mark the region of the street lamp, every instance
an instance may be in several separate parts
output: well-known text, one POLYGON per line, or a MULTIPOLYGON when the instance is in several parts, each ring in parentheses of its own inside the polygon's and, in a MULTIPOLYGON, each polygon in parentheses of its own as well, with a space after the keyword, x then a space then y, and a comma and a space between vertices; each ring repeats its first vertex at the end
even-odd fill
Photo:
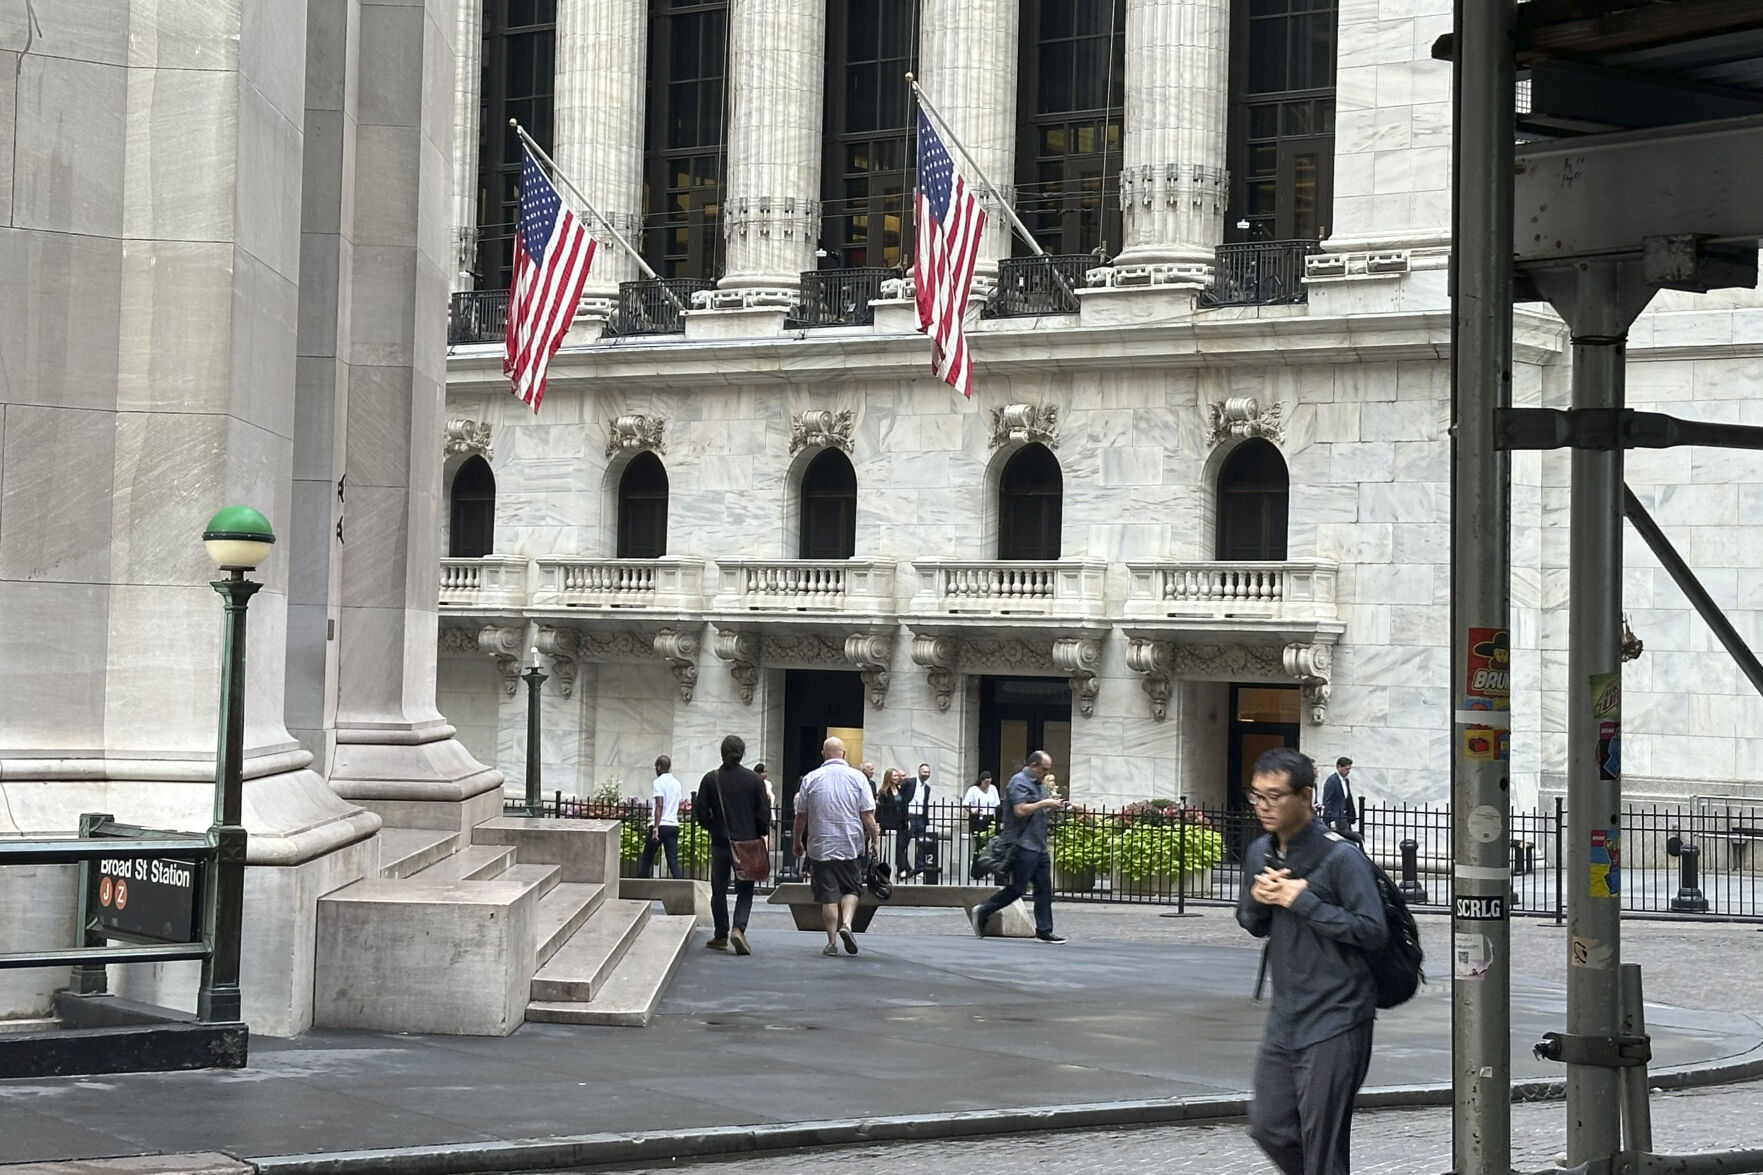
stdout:
POLYGON ((209 558, 228 577, 210 584, 225 602, 214 820, 208 834, 216 862, 204 902, 204 933, 211 950, 203 965, 197 1007, 198 1018, 204 1022, 238 1022, 242 1011, 239 981, 246 832, 242 825, 242 775, 247 605, 262 584, 243 578, 267 557, 275 540, 271 525, 261 512, 246 506, 230 506, 214 514, 202 536, 209 558))
POLYGON ((522 676, 528 687, 526 787, 526 813, 530 818, 542 815, 540 751, 541 733, 541 686, 549 678, 540 668, 539 651, 536 646, 531 649, 531 665, 522 676))

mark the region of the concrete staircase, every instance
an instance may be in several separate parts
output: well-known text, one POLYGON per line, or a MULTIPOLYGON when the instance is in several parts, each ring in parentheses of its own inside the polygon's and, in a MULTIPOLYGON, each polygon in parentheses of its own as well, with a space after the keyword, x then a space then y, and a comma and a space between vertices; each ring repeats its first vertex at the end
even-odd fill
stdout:
POLYGON ((381 829, 379 873, 319 898, 314 1020, 318 1026, 464 1035, 507 1035, 526 1020, 638 1026, 647 1024, 682 956, 695 921, 691 915, 651 914, 651 903, 618 898, 618 823, 611 821, 565 821, 493 816, 460 829, 454 815, 437 828, 387 827, 381 829))

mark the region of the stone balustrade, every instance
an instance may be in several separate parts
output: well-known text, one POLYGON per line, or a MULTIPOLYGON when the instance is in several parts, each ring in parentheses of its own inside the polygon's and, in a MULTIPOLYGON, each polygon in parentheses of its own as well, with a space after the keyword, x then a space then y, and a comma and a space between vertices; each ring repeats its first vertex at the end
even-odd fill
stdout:
POLYGON ((1318 561, 1285 562, 1129 562, 1125 616, 1130 620, 1178 618, 1334 620, 1337 565, 1318 561))
POLYGON ((527 602, 528 560, 523 556, 488 555, 477 558, 445 558, 441 560, 439 605, 444 608, 469 608, 484 609, 523 608, 527 602))
POLYGON ((919 615, 1013 616, 1017 615, 1101 619, 1106 617, 1105 562, 1084 560, 1031 561, 969 561, 928 559, 913 561, 916 582, 911 611, 919 615))
POLYGON ((895 563, 849 559, 845 560, 717 560, 718 580, 713 608, 718 611, 866 613, 892 613, 895 608, 895 563))
POLYGON ((543 557, 535 560, 539 576, 532 597, 532 606, 605 609, 695 610, 702 607, 703 561, 668 556, 654 559, 600 559, 573 557, 543 557))

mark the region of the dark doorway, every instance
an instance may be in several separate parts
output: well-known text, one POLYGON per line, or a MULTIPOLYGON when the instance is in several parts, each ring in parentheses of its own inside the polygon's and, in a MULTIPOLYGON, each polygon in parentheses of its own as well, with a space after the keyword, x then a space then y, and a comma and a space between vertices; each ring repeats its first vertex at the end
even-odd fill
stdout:
POLYGON ((1062 474, 1056 458, 1043 444, 1026 445, 1009 459, 1001 475, 999 490, 999 560, 1057 560, 1061 553, 1062 474))
POLYGON ((848 757, 854 767, 861 761, 861 743, 840 732, 857 731, 860 736, 864 715, 864 700, 861 673, 855 672, 786 669, 785 673, 782 770, 770 773, 776 779, 782 826, 776 841, 783 847, 783 860, 787 870, 794 861, 794 849, 790 843, 795 797, 802 777, 821 763, 820 747, 831 731, 846 739, 848 757))
POLYGON ((854 469, 845 454, 837 449, 827 448, 811 461, 803 476, 799 559, 848 559, 854 555, 857 484, 854 469))
POLYGON ((463 464, 454 477, 450 492, 449 517, 449 556, 456 558, 477 558, 493 553, 496 480, 490 466, 482 457, 474 455, 463 464))
POLYGON ((1302 702, 1298 686, 1250 684, 1231 684, 1228 745, 1227 818, 1230 827, 1225 838, 1235 860, 1262 829, 1247 805, 1246 791, 1255 761, 1266 750, 1282 747, 1298 749, 1302 702))
POLYGON ((1268 441, 1257 438, 1246 441, 1228 456, 1219 473, 1216 558, 1221 561, 1284 561, 1287 557, 1287 531, 1289 492, 1289 474, 1281 453, 1268 441))
POLYGON ((666 554, 666 541, 669 485, 665 469, 654 453, 645 451, 634 457, 620 480, 617 549, 617 558, 654 559, 666 554))
POLYGON ((1053 757, 1053 771, 1060 793, 1069 796, 1073 780, 1070 774, 1071 691, 1064 678, 987 676, 981 678, 979 770, 990 770, 1001 789, 1022 767, 1032 750, 1045 750, 1053 757))

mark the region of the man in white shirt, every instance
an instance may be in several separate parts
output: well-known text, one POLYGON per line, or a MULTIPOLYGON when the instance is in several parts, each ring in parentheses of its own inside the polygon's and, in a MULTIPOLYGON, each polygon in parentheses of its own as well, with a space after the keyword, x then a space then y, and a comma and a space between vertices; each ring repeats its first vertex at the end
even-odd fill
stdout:
POLYGON ((647 878, 654 863, 657 847, 663 849, 669 874, 675 880, 683 877, 678 860, 679 814, 682 791, 680 783, 671 773, 671 758, 662 754, 654 761, 656 775, 653 785, 648 838, 638 863, 638 876, 647 878))
POLYGON ((792 842, 799 857, 805 851, 811 863, 811 888, 814 899, 821 904, 827 942, 822 954, 836 957, 841 941, 847 953, 855 955, 859 950, 850 924, 856 912, 863 880, 859 859, 867 847, 873 853, 879 846, 880 830, 874 814, 875 800, 863 775, 845 762, 843 741, 831 736, 822 744, 823 764, 804 778, 797 796, 792 842))
MULTIPOLYGON (((908 780, 903 787, 907 806, 907 835, 914 847, 914 866, 901 880, 908 880, 924 873, 927 867, 927 850, 934 850, 934 846, 929 844, 930 806, 932 785, 930 764, 922 762, 918 767, 916 780, 908 780)), ((901 854, 902 864, 905 857, 901 854)))

